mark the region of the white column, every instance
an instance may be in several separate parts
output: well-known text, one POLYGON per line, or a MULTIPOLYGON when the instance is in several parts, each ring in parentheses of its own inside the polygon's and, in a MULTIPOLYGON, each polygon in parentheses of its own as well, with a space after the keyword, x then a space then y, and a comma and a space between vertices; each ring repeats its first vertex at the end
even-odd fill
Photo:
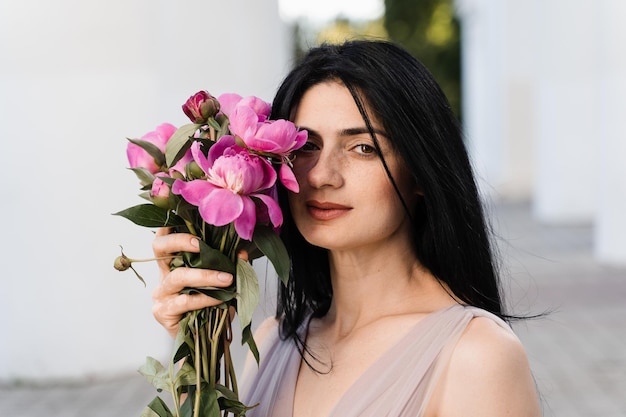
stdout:
POLYGON ((138 137, 165 120, 179 125, 186 122, 180 107, 189 95, 203 88, 218 92, 235 91, 271 98, 277 83, 288 67, 276 1, 239 0, 230 2, 206 1, 99 0, 87 1, 6 0, 0 3, 0 136, 4 177, 0 210, 4 230, 0 235, 0 338, 0 380, 67 378, 135 371, 148 355, 167 358, 172 343, 151 315, 151 291, 157 279, 155 264, 138 265, 149 284, 145 289, 131 272, 119 273, 111 266, 121 244, 131 257, 150 257, 152 233, 110 213, 142 202, 135 177, 126 168, 125 137, 138 137))
POLYGON ((538 37, 536 63, 538 71, 538 91, 534 108, 537 122, 535 155, 536 159, 536 171, 534 191, 533 210, 539 220, 550 222, 590 222, 596 209, 597 166, 596 155, 598 134, 597 119, 595 56, 596 43, 594 26, 597 3, 584 0, 552 0, 535 2, 537 26, 528 28, 529 32, 536 31, 538 37))
POLYGON ((623 46, 626 36, 626 3, 620 0, 602 0, 597 3, 598 13, 598 52, 599 101, 598 99, 599 118, 596 128, 597 133, 592 141, 598 152, 598 194, 590 193, 590 197, 598 196, 598 202, 595 226, 595 252, 599 260, 613 264, 626 265, 626 50, 623 46))
POLYGON ((532 110, 533 97, 536 91, 534 57, 537 39, 529 33, 529 27, 535 27, 535 18, 531 1, 503 0, 505 7, 504 23, 500 26, 503 30, 502 36, 503 78, 501 93, 503 95, 501 113, 503 127, 502 144, 502 152, 499 159, 501 170, 501 178, 497 184, 500 195, 509 200, 528 200, 532 193, 534 173, 534 136, 535 116, 532 110))
POLYGON ((461 49, 463 113, 463 123, 468 148, 478 179, 480 189, 483 194, 490 195, 497 191, 494 185, 501 178, 501 167, 499 161, 502 150, 503 120, 501 111, 502 99, 500 92, 502 81, 501 32, 502 3, 497 0, 456 0, 457 12, 461 20, 461 37, 463 44, 461 49))
POLYGON ((479 180, 481 192, 494 198, 515 199, 525 199, 529 196, 532 183, 532 114, 531 110, 532 84, 532 58, 533 38, 528 35, 527 27, 532 26, 532 11, 526 3, 503 0, 457 0, 456 4, 458 13, 461 19, 462 37, 463 117, 468 146, 479 180))

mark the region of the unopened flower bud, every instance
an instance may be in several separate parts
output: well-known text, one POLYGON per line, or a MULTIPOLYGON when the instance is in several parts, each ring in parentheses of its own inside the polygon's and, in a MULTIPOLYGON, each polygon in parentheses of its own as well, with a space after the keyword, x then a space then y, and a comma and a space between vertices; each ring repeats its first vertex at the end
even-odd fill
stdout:
POLYGON ((153 182, 152 187, 150 193, 150 200, 158 207, 169 209, 169 200, 170 190, 169 185, 162 180, 162 179, 157 177, 153 182))
POLYGON ((115 259, 114 264, 114 268, 119 271, 125 271, 131 268, 132 262, 128 257, 123 254, 122 254, 115 259))
POLYGON ((209 118, 214 116, 220 111, 220 102, 206 91, 200 91, 189 98, 182 107, 183 111, 193 123, 200 124, 206 123, 209 118))
POLYGON ((194 161, 193 161, 188 164, 187 164, 185 168, 186 172, 186 177, 191 180, 204 178, 206 174, 205 173, 199 165, 194 161))

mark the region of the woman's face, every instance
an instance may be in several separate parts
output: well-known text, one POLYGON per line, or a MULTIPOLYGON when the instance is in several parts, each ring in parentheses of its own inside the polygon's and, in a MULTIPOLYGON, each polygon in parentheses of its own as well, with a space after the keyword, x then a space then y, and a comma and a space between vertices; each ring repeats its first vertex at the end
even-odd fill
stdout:
MULTIPOLYGON (((294 121, 297 126, 309 130, 308 143, 296 153, 293 169, 300 186, 300 193, 290 193, 289 200, 294 220, 299 230, 307 241, 314 245, 336 251, 375 248, 382 244, 410 241, 409 220, 400 200, 385 170, 361 115, 348 89, 342 84, 332 81, 314 85, 304 94, 297 108, 294 121)), ((383 154, 392 175, 409 207, 413 207, 417 196, 416 188, 401 160, 394 152, 379 122, 370 118, 383 154)))

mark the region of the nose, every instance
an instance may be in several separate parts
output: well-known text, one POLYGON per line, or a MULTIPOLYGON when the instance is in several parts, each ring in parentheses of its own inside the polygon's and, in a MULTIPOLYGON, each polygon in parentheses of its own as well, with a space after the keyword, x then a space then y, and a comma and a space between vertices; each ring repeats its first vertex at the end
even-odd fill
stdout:
POLYGON ((342 171, 345 166, 345 162, 341 156, 341 153, 336 150, 324 149, 318 153, 316 157, 310 160, 305 174, 307 183, 314 188, 335 187, 340 187, 343 183, 343 178, 342 171))

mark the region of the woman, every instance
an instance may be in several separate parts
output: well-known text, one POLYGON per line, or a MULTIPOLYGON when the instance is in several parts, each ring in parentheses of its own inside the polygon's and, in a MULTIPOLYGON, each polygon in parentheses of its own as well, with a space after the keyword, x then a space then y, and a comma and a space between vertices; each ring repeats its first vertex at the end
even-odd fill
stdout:
MULTIPOLYGON (((296 153, 293 166, 301 193, 281 192, 281 205, 288 208, 282 234, 292 259, 292 276, 288 287, 280 290, 277 315, 261 325, 255 337, 261 349, 261 364, 246 367, 242 399, 248 404, 260 403, 248 416, 540 416, 536 392, 523 348, 501 317, 505 317, 486 226, 471 168, 459 128, 443 93, 427 70, 404 50, 388 42, 355 41, 336 46, 313 48, 300 65, 289 74, 278 91, 273 104, 272 118, 288 118, 309 133, 309 142, 296 153)), ((202 295, 187 296, 177 294, 184 286, 229 285, 233 277, 225 273, 180 268, 171 272, 166 262, 161 262, 162 282, 155 292, 154 315, 173 336, 183 312, 219 303, 202 295)), ((153 244, 156 257, 179 251, 198 251, 193 237, 160 230, 153 244)))

